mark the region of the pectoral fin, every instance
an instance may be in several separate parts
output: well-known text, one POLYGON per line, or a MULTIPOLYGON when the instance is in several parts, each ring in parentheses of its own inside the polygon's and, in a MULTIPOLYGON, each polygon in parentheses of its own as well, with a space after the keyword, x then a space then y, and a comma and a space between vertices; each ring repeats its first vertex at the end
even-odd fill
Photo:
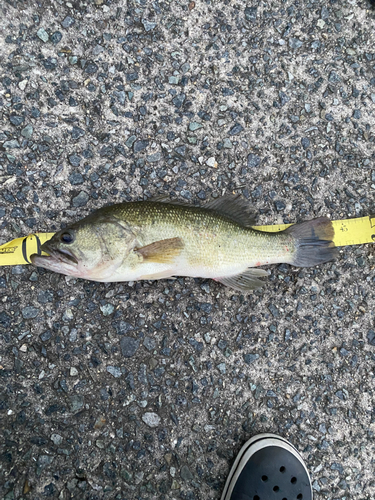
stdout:
POLYGON ((136 248, 135 251, 143 257, 144 261, 157 263, 172 264, 177 256, 180 254, 184 246, 183 241, 178 237, 174 238, 166 239, 154 242, 146 246, 140 248, 136 248))

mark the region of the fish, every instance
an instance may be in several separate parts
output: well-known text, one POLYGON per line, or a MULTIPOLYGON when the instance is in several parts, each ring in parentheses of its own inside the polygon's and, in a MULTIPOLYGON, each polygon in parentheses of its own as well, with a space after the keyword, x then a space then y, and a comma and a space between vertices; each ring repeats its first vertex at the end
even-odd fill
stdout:
POLYGON ((47 255, 33 254, 30 261, 36 266, 67 275, 100 282, 118 282, 174 278, 178 276, 209 278, 241 292, 247 292, 262 287, 269 272, 259 266, 282 263, 298 267, 316 266, 335 259, 338 253, 333 241, 334 229, 330 220, 322 217, 290 226, 286 230, 276 233, 263 232, 255 229, 255 212, 248 201, 238 195, 228 195, 209 202, 203 208, 161 198, 153 200, 122 203, 100 208, 85 218, 61 230, 40 247, 47 255))

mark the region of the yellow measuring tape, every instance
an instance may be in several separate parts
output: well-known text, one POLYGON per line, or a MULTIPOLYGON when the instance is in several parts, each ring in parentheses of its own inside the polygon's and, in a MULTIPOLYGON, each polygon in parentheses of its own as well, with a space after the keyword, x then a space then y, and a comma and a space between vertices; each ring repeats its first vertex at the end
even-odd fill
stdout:
POLYGON ((41 251, 41 245, 48 240, 51 239, 54 233, 37 233, 24 237, 15 239, 0 246, 0 266, 12 265, 31 264, 30 257, 33 253, 43 254, 41 251))
MULTIPOLYGON (((333 241, 336 247, 351 245, 357 245, 375 242, 375 215, 353 219, 331 221, 334 229, 334 236, 333 241)), ((257 226, 256 229, 258 230, 270 232, 277 232, 283 230, 293 224, 285 224, 283 225, 277 225, 257 226)))
MULTIPOLYGON (((375 215, 360 218, 343 220, 332 221, 335 233, 333 241, 337 247, 349 245, 356 245, 375 242, 375 215)), ((35 253, 41 254, 41 245, 52 237, 55 233, 35 233, 25 237, 15 239, 0 246, 0 266, 30 264, 30 256, 35 253)), ((284 230, 292 224, 284 224, 282 225, 275 225, 255 226, 254 229, 269 232, 276 232, 284 230)))

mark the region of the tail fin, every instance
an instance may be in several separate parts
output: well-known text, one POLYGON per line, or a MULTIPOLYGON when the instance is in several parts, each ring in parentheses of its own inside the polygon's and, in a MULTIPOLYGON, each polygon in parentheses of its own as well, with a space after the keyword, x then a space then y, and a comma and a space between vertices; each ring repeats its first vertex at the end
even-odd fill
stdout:
POLYGON ((291 264, 298 267, 309 267, 324 263, 335 259, 338 255, 338 251, 335 247, 333 240, 334 234, 334 229, 331 222, 328 218, 323 217, 291 226, 284 232, 290 235, 295 239, 296 253, 294 258, 291 264))

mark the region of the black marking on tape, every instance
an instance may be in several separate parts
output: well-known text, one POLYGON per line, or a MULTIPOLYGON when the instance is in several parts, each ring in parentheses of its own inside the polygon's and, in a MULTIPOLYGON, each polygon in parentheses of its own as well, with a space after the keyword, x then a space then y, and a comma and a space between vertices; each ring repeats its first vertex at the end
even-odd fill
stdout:
POLYGON ((40 255, 41 255, 42 251, 41 250, 41 245, 40 238, 35 233, 34 237, 35 236, 37 243, 37 254, 40 255))
POLYGON ((28 236, 24 238, 22 242, 22 251, 23 257, 25 261, 26 262, 30 264, 31 264, 27 256, 27 248, 26 244, 28 237, 28 236))

